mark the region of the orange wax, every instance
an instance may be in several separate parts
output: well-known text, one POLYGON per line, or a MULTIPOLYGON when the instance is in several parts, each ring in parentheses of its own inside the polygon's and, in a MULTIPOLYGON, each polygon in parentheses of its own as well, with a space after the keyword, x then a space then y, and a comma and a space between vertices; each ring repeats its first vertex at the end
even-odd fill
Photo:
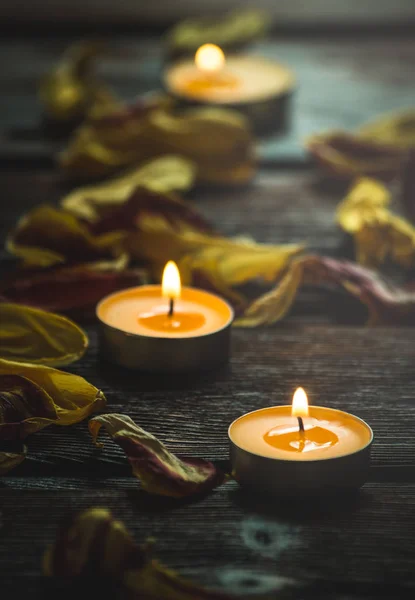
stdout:
POLYGON ((182 332, 180 333, 190 332, 199 329, 203 326, 206 320, 203 314, 197 313, 186 313, 176 309, 174 311, 173 315, 170 316, 164 312, 151 312, 140 315, 139 320, 139 324, 158 332, 182 332))
POLYGON ((232 423, 229 429, 229 437, 235 445, 253 454, 282 460, 313 461, 344 456, 361 450, 371 442, 372 433, 369 427, 360 419, 348 413, 334 409, 314 406, 309 406, 309 416, 303 418, 304 426, 304 432, 300 432, 297 418, 291 416, 292 406, 278 406, 255 411, 244 415, 232 423))
POLYGON ((169 318, 169 300, 162 297, 162 290, 160 285, 149 285, 127 289, 110 295, 100 302, 97 308, 98 318, 107 325, 114 328, 131 334, 152 337, 175 338, 187 338, 207 335, 222 329, 231 323, 233 316, 233 312, 230 306, 216 295, 193 288, 186 287, 182 288, 181 297, 174 301, 174 314, 169 318))
POLYGON ((285 93, 294 86, 294 77, 290 71, 278 63, 269 61, 261 57, 248 55, 228 56, 223 69, 207 73, 198 68, 192 59, 182 61, 168 68, 164 75, 165 82, 167 89, 175 95, 188 99, 215 104, 241 104, 267 100, 285 93))

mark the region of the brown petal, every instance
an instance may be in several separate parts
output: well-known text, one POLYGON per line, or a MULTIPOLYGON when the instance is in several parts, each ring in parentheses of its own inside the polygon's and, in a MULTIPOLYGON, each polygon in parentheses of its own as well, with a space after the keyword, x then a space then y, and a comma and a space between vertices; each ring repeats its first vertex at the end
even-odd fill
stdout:
POLYGON ((62 312, 74 315, 78 318, 87 318, 94 314, 96 304, 105 296, 118 290, 139 285, 147 279, 144 271, 130 269, 120 270, 111 267, 102 269, 79 265, 74 267, 61 267, 33 273, 29 271, 18 273, 1 288, 1 293, 4 299, 52 311, 62 312))
POLYGON ((193 208, 174 195, 150 190, 144 187, 137 187, 132 193, 127 202, 104 215, 90 226, 94 234, 101 235, 115 230, 126 231, 135 231, 143 228, 143 222, 159 221, 164 222, 170 227, 177 231, 187 228, 197 231, 213 233, 213 229, 204 218, 197 213, 193 208))
POLYGON ((210 462, 200 459, 180 459, 168 451, 166 447, 156 438, 134 423, 128 415, 116 414, 106 414, 90 419, 89 428, 95 443, 102 425, 114 440, 124 450, 132 466, 133 474, 141 480, 143 488, 150 493, 171 496, 179 498, 198 493, 203 493, 216 487, 225 481, 225 475, 210 462))
POLYGON ((70 425, 81 421, 92 413, 102 409, 106 403, 105 397, 102 392, 86 381, 82 377, 45 366, 40 366, 0 359, 0 382, 2 386, 2 393, 0 397, 0 439, 23 439, 28 435, 53 423, 60 425, 70 425))
POLYGON ((371 176, 386 180, 392 179, 400 170, 405 153, 402 149, 387 146, 374 140, 366 140, 356 135, 343 132, 336 132, 313 136, 305 142, 308 150, 319 164, 332 175, 341 178, 349 178, 357 176, 371 176))
POLYGON ((44 427, 58 419, 56 409, 52 399, 38 384, 24 376, 15 374, 0 375, 0 440, 16 440, 23 439, 31 433, 44 427))
POLYGON ((368 308, 369 314, 368 325, 415 325, 415 291, 409 287, 402 288, 379 277, 376 272, 347 261, 340 261, 324 257, 308 256, 296 260, 291 265, 286 274, 274 289, 253 302, 242 317, 236 321, 236 325, 250 327, 273 323, 283 318, 289 311, 301 285, 324 286, 328 285, 341 287, 359 300, 368 308))
POLYGON ((69 175, 86 179, 109 175, 123 168, 139 164, 150 159, 172 153, 182 156, 196 164, 198 181, 226 184, 244 184, 251 180, 255 172, 253 139, 247 122, 240 114, 230 110, 208 108, 190 109, 175 115, 170 109, 162 108, 138 114, 124 110, 119 119, 115 117, 97 122, 90 121, 76 131, 68 147, 60 156, 60 164, 69 175))
POLYGON ((17 466, 26 458, 27 449, 25 445, 21 452, 13 452, 5 451, 0 449, 0 475, 3 475, 13 469, 17 466))
POLYGON ((118 589, 128 593, 131 598, 153 600, 231 600, 232 596, 217 591, 205 589, 182 578, 150 556, 151 542, 141 547, 137 546, 122 522, 114 519, 110 511, 104 508, 91 508, 65 520, 60 530, 54 545, 45 552, 43 563, 43 571, 48 576, 61 577, 66 581, 81 576, 86 586, 96 586, 110 577, 114 581, 118 582, 118 589))
POLYGON ((46 205, 36 208, 21 219, 16 228, 9 237, 7 241, 7 247, 8 251, 24 260, 26 264, 45 267, 66 262, 75 263, 82 263, 112 258, 120 253, 120 246, 123 239, 123 234, 119 232, 113 232, 107 235, 94 237, 88 230, 86 226, 70 214, 46 205))
POLYGON ((63 124, 74 125, 85 117, 88 112, 114 110, 118 103, 114 97, 103 84, 97 82, 92 73, 94 62, 103 49, 102 44, 90 42, 80 42, 69 47, 56 67, 42 79, 39 89, 39 95, 46 117, 56 124, 63 124))

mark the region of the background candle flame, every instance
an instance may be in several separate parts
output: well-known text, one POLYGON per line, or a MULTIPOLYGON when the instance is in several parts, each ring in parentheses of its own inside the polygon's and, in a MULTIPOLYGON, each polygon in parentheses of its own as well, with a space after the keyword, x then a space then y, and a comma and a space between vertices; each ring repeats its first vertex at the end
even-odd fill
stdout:
POLYGON ((291 414, 295 417, 308 417, 309 415, 308 399, 306 393, 303 388, 299 387, 295 392, 293 398, 292 406, 292 410, 291 414))
POLYGON ((216 72, 222 69, 225 63, 225 57, 223 52, 220 47, 213 44, 203 44, 197 51, 195 55, 195 63, 198 69, 207 72, 216 72))
POLYGON ((176 299, 180 298, 181 294, 181 285, 180 274, 177 266, 174 261, 168 261, 165 267, 163 272, 162 283, 162 296, 171 299, 176 299))

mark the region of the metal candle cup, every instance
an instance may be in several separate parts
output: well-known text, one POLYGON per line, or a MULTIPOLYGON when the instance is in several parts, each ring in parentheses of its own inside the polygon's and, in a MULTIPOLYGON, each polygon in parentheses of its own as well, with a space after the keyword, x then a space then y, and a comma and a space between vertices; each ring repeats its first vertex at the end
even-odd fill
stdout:
POLYGON ((96 312, 101 324, 100 346, 103 356, 109 361, 130 369, 161 373, 175 373, 211 369, 229 360, 231 326, 234 314, 232 308, 220 298, 207 292, 193 288, 183 288, 180 299, 174 302, 177 311, 184 309, 204 316, 205 322, 194 329, 183 333, 154 331, 140 324, 140 315, 155 309, 158 317, 163 313, 167 320, 170 302, 162 298, 160 284, 132 288, 109 295, 98 304, 96 312))
POLYGON ((370 463, 370 450, 373 439, 373 432, 365 422, 351 414, 338 410, 316 406, 310 407, 308 417, 303 419, 305 426, 305 434, 299 430, 296 418, 292 416, 292 406, 276 406, 247 413, 232 423, 229 428, 230 452, 232 471, 237 481, 242 485, 271 496, 293 496, 297 494, 321 495, 360 487, 366 482, 370 463), (317 458, 313 459, 313 452, 292 452, 268 446, 267 437, 282 426, 277 423, 286 423, 284 442, 298 436, 298 445, 308 443, 308 436, 313 439, 315 430, 326 431, 326 444, 322 443, 315 451, 317 458), (338 436, 338 444, 332 441, 338 436), (297 434, 293 433, 297 427, 297 434))
POLYGON ((258 133, 285 129, 289 118, 289 104, 295 85, 295 79, 293 73, 283 65, 254 55, 235 55, 225 58, 220 48, 211 44, 207 44, 198 49, 194 60, 187 59, 168 66, 163 75, 164 87, 171 96, 183 105, 201 106, 206 105, 238 110, 246 116, 258 133))

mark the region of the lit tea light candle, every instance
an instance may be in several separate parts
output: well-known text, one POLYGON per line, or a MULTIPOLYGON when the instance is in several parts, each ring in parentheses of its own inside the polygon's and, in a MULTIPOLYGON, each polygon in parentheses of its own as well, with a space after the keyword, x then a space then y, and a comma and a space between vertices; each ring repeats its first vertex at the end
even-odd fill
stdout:
POLYGON ((220 106, 236 109, 246 114, 256 128, 261 129, 267 127, 280 128, 285 125, 287 117, 288 100, 295 86, 295 78, 290 70, 276 62, 252 55, 234 55, 226 57, 221 49, 213 44, 205 44, 198 49, 193 60, 185 60, 168 67, 164 74, 164 85, 168 92, 175 98, 184 103, 220 106))
POLYGON ((241 483, 278 495, 291 494, 298 492, 319 493, 343 488, 360 487, 366 481, 370 458, 370 448, 373 438, 373 433, 370 427, 361 419, 343 411, 317 406, 308 407, 308 401, 305 391, 299 387, 294 395, 292 406, 279 406, 261 409, 244 415, 232 423, 229 429, 229 436, 231 443, 231 460, 236 479, 241 483))
POLYGON ((211 368, 229 359, 230 329, 234 314, 229 304, 216 295, 194 288, 181 286, 179 270, 174 262, 170 261, 165 267, 161 285, 153 285, 134 287, 109 295, 98 304, 96 313, 101 323, 101 345, 104 356, 109 360, 125 367, 156 372, 177 372, 211 368))

